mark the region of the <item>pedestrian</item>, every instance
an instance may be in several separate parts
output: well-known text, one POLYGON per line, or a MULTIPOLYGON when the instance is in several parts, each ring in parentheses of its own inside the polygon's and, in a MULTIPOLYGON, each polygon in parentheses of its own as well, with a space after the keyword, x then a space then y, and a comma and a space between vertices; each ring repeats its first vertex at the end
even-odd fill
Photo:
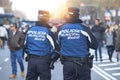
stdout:
POLYGON ((95 53, 96 61, 98 61, 98 52, 97 54, 98 51, 96 50, 99 50, 99 53, 100 61, 102 61, 102 48, 104 41, 105 43, 105 37, 104 39, 105 32, 104 34, 105 31, 105 29, 102 25, 101 27, 100 20, 101 19, 96 19, 95 21, 95 25, 91 28, 93 29, 91 29, 96 38, 98 42, 98 49, 95 50, 95 53))
POLYGON ((26 36, 26 34, 29 28, 29 25, 25 25, 25 27, 23 31, 26 36))
POLYGON ((15 23, 11 24, 10 28, 10 32, 8 40, 8 46, 10 50, 10 58, 12 66, 12 76, 11 74, 9 78, 12 79, 17 77, 17 67, 16 58, 20 66, 21 72, 21 76, 24 77, 25 76, 24 67, 22 55, 23 55, 23 51, 24 39, 25 37, 23 33, 18 31, 17 29, 17 25, 18 24, 15 23))
POLYGON ((51 68, 50 70, 51 57, 50 57, 55 48, 54 40, 53 39, 55 38, 51 37, 54 35, 52 35, 50 30, 51 26, 48 25, 49 18, 50 16, 48 11, 44 10, 39 10, 38 13, 38 21, 37 21, 35 26, 33 26, 27 31, 26 38, 26 42, 25 46, 27 55, 28 55, 26 59, 27 59, 28 63, 27 73, 26 80, 38 80, 38 76, 40 79, 41 80, 51 80, 51 68))
POLYGON ((8 34, 6 29, 1 23, 0 28, 0 39, 2 40, 2 44, 1 44, 0 48, 4 49, 5 47, 5 42, 7 38, 8 40, 8 34))
POLYGON ((3 25, 6 29, 8 34, 9 34, 10 22, 8 19, 4 19, 6 20, 3 20, 3 25))
POLYGON ((106 42, 107 51, 110 62, 112 62, 112 56, 114 52, 115 46, 115 39, 116 35, 114 29, 113 31, 112 27, 108 27, 105 32, 105 42, 106 40, 105 44, 106 42))
POLYGON ((18 27, 18 31, 23 32, 21 33, 25 33, 23 31, 23 28, 22 27, 18 27))
POLYGON ((96 49, 97 47, 97 41, 95 37, 93 35, 89 28, 83 25, 82 26, 82 22, 79 18, 79 8, 73 7, 69 7, 68 10, 67 14, 65 16, 66 23, 60 27, 58 34, 58 38, 60 42, 61 49, 60 50, 61 57, 61 61, 63 65, 63 74, 64 80, 91 80, 91 69, 90 71, 92 63, 93 57, 89 58, 89 48, 96 49))
POLYGON ((119 61, 119 57, 120 49, 120 26, 119 26, 116 32, 116 40, 115 47, 116 53, 117 63, 119 61))

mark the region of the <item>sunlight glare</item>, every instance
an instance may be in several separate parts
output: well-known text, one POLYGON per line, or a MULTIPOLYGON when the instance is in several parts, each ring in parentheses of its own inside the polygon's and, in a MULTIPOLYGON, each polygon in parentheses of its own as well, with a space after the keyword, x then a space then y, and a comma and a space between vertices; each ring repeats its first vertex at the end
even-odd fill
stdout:
POLYGON ((11 0, 13 3, 13 10, 19 10, 25 13, 26 13, 26 14, 28 18, 29 19, 33 19, 31 20, 36 19, 37 19, 37 16, 38 10, 47 10, 51 13, 52 17, 56 17, 59 18, 63 15, 66 10, 66 4, 67 0, 11 0))
POLYGON ((38 6, 42 8, 41 9, 47 10, 51 13, 52 17, 54 17, 58 18, 62 17, 62 14, 63 16, 66 9, 66 0, 48 0, 50 1, 46 0, 41 0, 41 4, 38 6))

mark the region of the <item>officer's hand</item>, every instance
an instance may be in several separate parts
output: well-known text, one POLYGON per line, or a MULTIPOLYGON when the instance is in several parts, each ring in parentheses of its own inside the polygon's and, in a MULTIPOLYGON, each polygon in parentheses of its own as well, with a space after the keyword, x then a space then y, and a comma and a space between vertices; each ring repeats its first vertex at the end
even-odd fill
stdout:
POLYGON ((50 69, 54 70, 54 62, 52 60, 50 64, 50 69))

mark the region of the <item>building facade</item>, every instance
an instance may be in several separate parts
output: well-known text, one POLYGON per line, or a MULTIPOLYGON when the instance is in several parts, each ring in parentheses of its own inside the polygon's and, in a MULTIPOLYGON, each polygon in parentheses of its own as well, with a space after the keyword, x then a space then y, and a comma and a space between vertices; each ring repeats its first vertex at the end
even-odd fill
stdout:
POLYGON ((0 7, 3 7, 5 11, 5 13, 10 13, 11 11, 12 3, 8 0, 0 0, 0 7))

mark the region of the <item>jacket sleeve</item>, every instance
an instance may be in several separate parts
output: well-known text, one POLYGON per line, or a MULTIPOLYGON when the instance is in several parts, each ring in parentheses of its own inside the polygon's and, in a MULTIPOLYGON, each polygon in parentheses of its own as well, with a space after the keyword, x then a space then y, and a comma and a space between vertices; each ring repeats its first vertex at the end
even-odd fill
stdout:
POLYGON ((20 34, 19 43, 17 43, 21 46, 19 47, 23 47, 24 46, 25 36, 21 31, 20 34))
POLYGON ((98 43, 95 37, 89 28, 84 26, 84 30, 86 33, 86 35, 88 39, 88 44, 89 48, 93 49, 97 49, 98 45, 98 43))
POLYGON ((105 35, 105 30, 106 30, 103 26, 102 28, 102 41, 105 41, 106 40, 105 35))
POLYGON ((10 46, 10 42, 11 34, 11 30, 9 30, 9 32, 7 42, 8 48, 10 46))
POLYGON ((120 51, 120 30, 119 28, 116 34, 116 37, 115 48, 116 51, 120 51))

